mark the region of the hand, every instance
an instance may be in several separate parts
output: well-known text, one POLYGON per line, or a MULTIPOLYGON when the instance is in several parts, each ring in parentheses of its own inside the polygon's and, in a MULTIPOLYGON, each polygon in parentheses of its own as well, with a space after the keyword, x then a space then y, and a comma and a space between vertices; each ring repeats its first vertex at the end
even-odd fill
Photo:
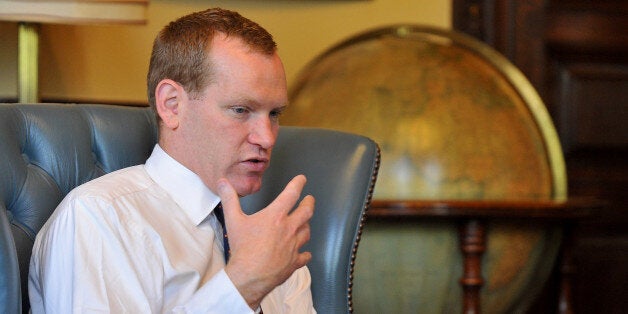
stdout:
POLYGON ((299 175, 292 179, 281 193, 269 206, 250 216, 242 211, 237 193, 226 179, 219 180, 217 189, 223 205, 226 227, 228 231, 231 255, 225 271, 249 305, 254 309, 258 307, 261 301, 269 292, 289 278, 294 271, 306 265, 311 258, 311 252, 299 252, 301 247, 310 239, 310 232, 309 221, 313 215, 315 199, 310 195, 305 196, 294 211, 290 212, 294 207, 299 198, 306 181, 305 176, 299 175))

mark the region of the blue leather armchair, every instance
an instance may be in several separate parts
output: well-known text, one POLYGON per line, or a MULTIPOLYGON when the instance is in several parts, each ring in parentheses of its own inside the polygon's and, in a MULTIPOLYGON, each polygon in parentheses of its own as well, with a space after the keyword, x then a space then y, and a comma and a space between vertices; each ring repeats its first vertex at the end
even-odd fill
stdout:
MULTIPOLYGON (((27 289, 28 264, 34 239, 38 231, 65 195, 76 186, 111 171, 144 162, 157 140, 157 124, 150 108, 100 105, 23 104, 0 104, 0 237, 0 313, 25 313, 29 309, 27 289)), ((282 127, 273 155, 271 166, 265 177, 262 191, 243 199, 243 207, 250 212, 264 207, 295 174, 304 173, 309 179, 304 193, 313 194, 317 200, 317 208, 311 223, 311 240, 306 246, 315 256, 309 265, 312 275, 312 289, 315 306, 320 313, 344 313, 352 311, 351 292, 353 265, 366 210, 370 202, 379 164, 379 149, 376 143, 366 137, 329 130, 310 128, 282 127)))

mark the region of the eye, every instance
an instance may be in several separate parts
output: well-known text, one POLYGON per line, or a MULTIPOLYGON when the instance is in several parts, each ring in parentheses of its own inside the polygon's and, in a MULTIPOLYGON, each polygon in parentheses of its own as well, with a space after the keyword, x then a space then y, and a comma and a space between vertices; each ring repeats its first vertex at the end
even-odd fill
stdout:
POLYGON ((283 107, 271 111, 270 114, 270 118, 274 121, 278 121, 280 117, 283 113, 284 112, 284 108, 283 107))
POLYGON ((237 107, 232 107, 231 110, 236 114, 240 115, 244 114, 248 112, 248 109, 244 107, 236 106, 237 107))
POLYGON ((270 115, 271 119, 276 120, 278 120, 282 113, 283 112, 276 110, 272 110, 274 111, 271 111, 270 115))

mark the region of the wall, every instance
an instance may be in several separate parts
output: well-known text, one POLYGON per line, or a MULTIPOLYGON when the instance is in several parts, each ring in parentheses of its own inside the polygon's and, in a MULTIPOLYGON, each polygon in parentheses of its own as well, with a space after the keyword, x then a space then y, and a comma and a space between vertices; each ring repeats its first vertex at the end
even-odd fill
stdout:
MULTIPOLYGON (((451 3, 447 1, 411 0, 333 1, 293 0, 242 1, 174 0, 151 0, 148 13, 148 23, 144 25, 121 26, 111 25, 86 25, 78 26, 45 24, 40 27, 40 95, 43 100, 146 103, 145 78, 153 39, 159 30, 169 21, 187 13, 215 6, 236 10, 267 28, 276 38, 290 83, 306 63, 330 46, 355 33, 378 26, 400 23, 418 23, 451 28, 451 3)), ((16 99, 17 39, 15 23, 0 22, 0 99, 16 99)))

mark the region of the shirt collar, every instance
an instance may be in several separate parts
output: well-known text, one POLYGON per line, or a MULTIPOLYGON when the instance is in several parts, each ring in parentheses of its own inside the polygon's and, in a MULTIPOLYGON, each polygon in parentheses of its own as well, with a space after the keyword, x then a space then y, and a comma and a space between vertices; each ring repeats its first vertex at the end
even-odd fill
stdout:
POLYGON ((220 201, 219 197, 215 194, 204 184, 199 176, 184 166, 165 152, 158 144, 156 144, 151 155, 145 163, 145 168, 148 174, 160 187, 164 189, 183 210, 190 219, 197 225, 207 218, 214 208, 220 201))

